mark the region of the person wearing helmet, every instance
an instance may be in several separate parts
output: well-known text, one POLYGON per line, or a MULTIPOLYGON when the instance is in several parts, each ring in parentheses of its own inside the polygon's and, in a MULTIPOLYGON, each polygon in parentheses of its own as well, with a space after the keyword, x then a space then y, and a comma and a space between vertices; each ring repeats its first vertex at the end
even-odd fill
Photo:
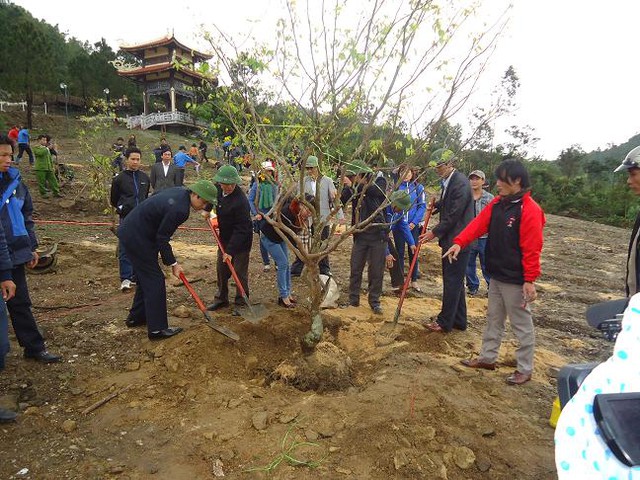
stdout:
MULTIPOLYGON (((446 252, 453 243, 454 238, 466 227, 473 218, 473 200, 470 183, 466 175, 456 170, 453 164, 455 156, 451 150, 439 149, 434 152, 431 163, 442 180, 442 190, 440 198, 435 205, 440 217, 439 222, 433 229, 429 230, 419 237, 421 242, 432 240, 437 237, 442 253, 446 252)), ((442 308, 435 321, 424 323, 425 328, 434 332, 449 332, 453 329, 467 330, 466 298, 464 288, 465 272, 469 257, 469 251, 466 247, 458 257, 458 262, 452 262, 442 259, 443 292, 442 301, 442 308)))
MULTIPOLYGON (((230 261, 235 270, 247 296, 249 296, 248 275, 249 258, 252 245, 253 233, 251 215, 248 199, 240 187, 242 180, 234 166, 224 165, 218 171, 213 180, 219 184, 218 199, 216 210, 220 234, 220 240, 225 251, 224 256, 218 248, 217 261, 217 282, 218 290, 212 304, 208 306, 208 310, 214 311, 229 306, 228 293, 228 282, 231 277, 231 272, 226 262, 230 261)), ((240 292, 236 286, 235 306, 243 306, 245 303, 240 292)))
POLYGON ((386 180, 382 175, 374 178, 373 171, 363 160, 356 160, 347 165, 347 169, 355 174, 354 181, 343 178, 344 186, 341 196, 343 205, 351 199, 352 207, 352 226, 360 225, 360 229, 353 234, 353 244, 350 262, 349 298, 348 306, 360 306, 360 293, 364 266, 368 263, 368 303, 375 314, 383 314, 380 302, 386 258, 387 240, 390 229, 386 225, 385 213, 380 208, 386 199, 386 180), (363 225, 372 215, 374 219, 363 225))
MULTIPOLYGON (((625 287, 627 298, 640 291, 640 212, 636 218, 632 231, 628 251, 625 282, 625 287)), ((626 171, 628 175, 627 184, 636 195, 640 195, 640 145, 631 150, 619 166, 613 172, 626 171)))
POLYGON ((188 219, 191 211, 211 210, 217 201, 218 193, 216 187, 209 181, 199 180, 188 188, 176 187, 165 189, 141 203, 124 218, 118 229, 118 236, 128 255, 138 282, 138 286, 125 324, 131 328, 147 324, 148 338, 152 340, 161 340, 179 334, 183 329, 168 326, 165 277, 158 263, 159 255, 164 265, 171 267, 173 275, 178 278, 183 271, 174 254, 170 242, 172 236, 181 224, 188 219))

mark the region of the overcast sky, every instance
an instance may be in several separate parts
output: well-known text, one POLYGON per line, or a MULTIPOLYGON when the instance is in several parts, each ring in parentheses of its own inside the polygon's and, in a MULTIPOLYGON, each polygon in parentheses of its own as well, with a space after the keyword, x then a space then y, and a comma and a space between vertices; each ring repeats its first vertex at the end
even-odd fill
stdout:
MULTIPOLYGON (((509 30, 492 61, 493 77, 513 65, 520 79, 521 87, 517 97, 519 108, 516 119, 509 119, 509 124, 531 125, 540 139, 536 153, 548 159, 555 159, 563 148, 578 144, 588 151, 598 148, 606 148, 609 143, 623 143, 640 131, 640 123, 635 116, 639 100, 637 81, 640 64, 637 60, 640 10, 640 0, 515 0, 509 30)), ((60 30, 82 40, 97 41, 103 36, 115 50, 122 43, 130 44, 164 36, 173 29, 178 39, 195 47, 203 47, 196 39, 200 24, 216 23, 254 29, 257 36, 264 34, 260 27, 279 15, 280 0, 234 0, 230 2, 194 0, 181 4, 174 2, 112 0, 100 3, 65 0, 13 0, 37 17, 59 26, 60 30)), ((485 0, 490 5, 503 5, 503 0, 485 0)))

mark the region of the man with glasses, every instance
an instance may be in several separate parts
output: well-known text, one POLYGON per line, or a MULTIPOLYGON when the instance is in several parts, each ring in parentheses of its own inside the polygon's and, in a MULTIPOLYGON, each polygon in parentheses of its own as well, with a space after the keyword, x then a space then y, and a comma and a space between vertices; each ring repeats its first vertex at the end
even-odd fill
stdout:
MULTIPOLYGON (((321 174, 319 167, 319 161, 316 156, 310 155, 307 159, 305 165, 305 178, 304 180, 305 194, 313 196, 319 204, 319 212, 316 212, 315 220, 319 221, 322 226, 321 240, 325 240, 329 237, 331 230, 330 226, 327 221, 331 211, 337 194, 337 190, 331 178, 321 174)), ((319 263, 320 275, 329 275, 331 274, 328 256, 324 256, 319 263)), ((303 268, 303 262, 297 257, 291 267, 291 276, 300 276, 303 268)))

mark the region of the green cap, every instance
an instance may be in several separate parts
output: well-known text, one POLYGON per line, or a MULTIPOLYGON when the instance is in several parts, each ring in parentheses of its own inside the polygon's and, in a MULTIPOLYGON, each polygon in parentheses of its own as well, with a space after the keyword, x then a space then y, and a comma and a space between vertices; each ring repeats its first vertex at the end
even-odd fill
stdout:
POLYGON ((389 200, 392 206, 393 207, 400 210, 405 211, 409 210, 411 206, 411 198, 409 194, 405 191, 395 191, 390 195, 389 200))
POLYGON ((443 148, 441 148, 434 151, 431 156, 431 160, 429 163, 430 166, 439 166, 449 164, 455 160, 455 155, 453 151, 443 148))
POLYGON ((217 189, 213 183, 209 181, 205 180, 200 180, 187 187, 190 191, 198 195, 198 196, 214 206, 216 205, 217 201, 217 189))
POLYGON ((220 167, 217 172, 213 179, 215 182, 225 184, 238 184, 242 183, 242 179, 240 177, 236 168, 230 165, 225 165, 220 167))
POLYGON ((346 173, 348 175, 354 175, 364 173, 373 173, 373 170, 362 160, 355 160, 351 162, 345 162, 346 168, 347 166, 346 173))
POLYGON ((313 155, 309 155, 306 161, 305 167, 313 167, 318 168, 319 166, 319 161, 317 157, 313 155))

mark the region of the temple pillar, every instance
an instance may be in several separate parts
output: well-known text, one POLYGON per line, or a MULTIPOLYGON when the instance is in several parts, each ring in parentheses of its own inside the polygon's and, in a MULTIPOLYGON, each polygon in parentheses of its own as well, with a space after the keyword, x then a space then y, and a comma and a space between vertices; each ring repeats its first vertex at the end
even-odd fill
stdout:
POLYGON ((170 89, 170 98, 171 108, 171 112, 175 112, 176 110, 176 101, 175 88, 172 86, 170 89))
POLYGON ((143 94, 143 113, 144 115, 148 115, 149 106, 148 103, 148 96, 146 90, 144 90, 142 96, 143 94))

